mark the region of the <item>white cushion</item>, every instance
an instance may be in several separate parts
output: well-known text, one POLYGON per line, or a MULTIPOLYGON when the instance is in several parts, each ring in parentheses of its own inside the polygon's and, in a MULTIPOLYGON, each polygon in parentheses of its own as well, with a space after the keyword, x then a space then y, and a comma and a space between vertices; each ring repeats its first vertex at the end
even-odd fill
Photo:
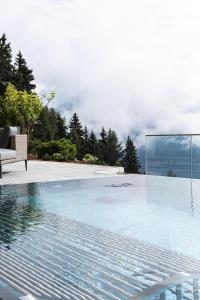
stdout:
POLYGON ((8 149, 0 148, 0 161, 4 160, 15 159, 16 157, 16 151, 8 149))

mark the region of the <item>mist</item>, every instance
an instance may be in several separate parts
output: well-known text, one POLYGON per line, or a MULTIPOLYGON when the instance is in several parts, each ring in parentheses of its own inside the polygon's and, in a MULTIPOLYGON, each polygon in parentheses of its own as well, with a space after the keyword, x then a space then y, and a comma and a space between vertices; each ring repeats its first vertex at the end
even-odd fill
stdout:
POLYGON ((102 126, 114 128, 122 140, 129 134, 134 138, 137 145, 142 145, 144 141, 144 135, 151 133, 199 133, 200 129, 200 6, 199 1, 171 0, 167 1, 147 0, 134 1, 130 0, 65 0, 21 0, 17 2, 13 0, 8 0, 2 3, 0 24, 1 32, 5 32, 15 55, 17 51, 21 50, 29 65, 33 69, 38 93, 55 90, 56 98, 52 104, 68 119, 75 110, 80 116, 82 123, 98 132, 102 126))

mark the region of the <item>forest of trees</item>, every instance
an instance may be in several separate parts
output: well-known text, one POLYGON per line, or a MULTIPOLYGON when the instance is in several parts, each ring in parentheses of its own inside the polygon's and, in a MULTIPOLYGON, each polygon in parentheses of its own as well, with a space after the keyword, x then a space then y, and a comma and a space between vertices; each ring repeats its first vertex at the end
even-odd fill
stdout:
MULTIPOLYGON (((13 61, 12 49, 4 33, 0 39, 0 126, 11 125, 20 127, 22 132, 28 134, 29 142, 29 151, 31 152, 35 146, 36 151, 43 153, 43 150, 51 148, 62 149, 62 153, 53 153, 55 158, 62 160, 64 157, 71 158, 76 156, 76 160, 85 160, 89 156, 95 163, 116 166, 124 166, 126 173, 139 173, 140 164, 138 159, 137 152, 132 139, 128 136, 124 148, 116 135, 115 130, 102 128, 98 134, 88 128, 80 122, 78 114, 74 113, 68 123, 67 121, 55 108, 51 107, 51 101, 54 97, 54 92, 48 96, 44 96, 43 99, 36 94, 35 88, 33 71, 29 68, 25 59, 20 50, 13 61), (49 144, 47 143, 50 141, 56 141, 49 144), (65 147, 68 147, 68 154, 65 147)), ((45 153, 46 157, 50 157, 48 153, 45 153)))

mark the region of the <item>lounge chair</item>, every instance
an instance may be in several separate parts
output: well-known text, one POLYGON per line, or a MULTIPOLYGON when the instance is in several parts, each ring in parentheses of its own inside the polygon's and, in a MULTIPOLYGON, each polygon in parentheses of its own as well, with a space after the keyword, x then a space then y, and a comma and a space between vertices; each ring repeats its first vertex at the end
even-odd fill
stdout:
POLYGON ((4 128, 0 128, 0 178, 2 178, 2 166, 3 164, 7 164, 19 161, 25 161, 25 168, 27 172, 27 135, 22 135, 18 134, 18 129, 17 127, 13 127, 5 126, 4 128))

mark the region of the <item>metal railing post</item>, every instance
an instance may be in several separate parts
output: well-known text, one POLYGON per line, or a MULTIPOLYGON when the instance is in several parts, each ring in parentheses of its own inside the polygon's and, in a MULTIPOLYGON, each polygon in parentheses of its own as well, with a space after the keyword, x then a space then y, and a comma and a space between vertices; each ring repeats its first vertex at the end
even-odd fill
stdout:
POLYGON ((190 177, 192 180, 192 174, 193 176, 192 171, 192 135, 190 135, 190 177))
POLYGON ((199 285, 198 278, 194 278, 193 281, 193 299, 195 300, 199 300, 199 285))
POLYGON ((182 300, 183 299, 182 286, 183 285, 179 284, 176 286, 176 294, 177 300, 182 300))

